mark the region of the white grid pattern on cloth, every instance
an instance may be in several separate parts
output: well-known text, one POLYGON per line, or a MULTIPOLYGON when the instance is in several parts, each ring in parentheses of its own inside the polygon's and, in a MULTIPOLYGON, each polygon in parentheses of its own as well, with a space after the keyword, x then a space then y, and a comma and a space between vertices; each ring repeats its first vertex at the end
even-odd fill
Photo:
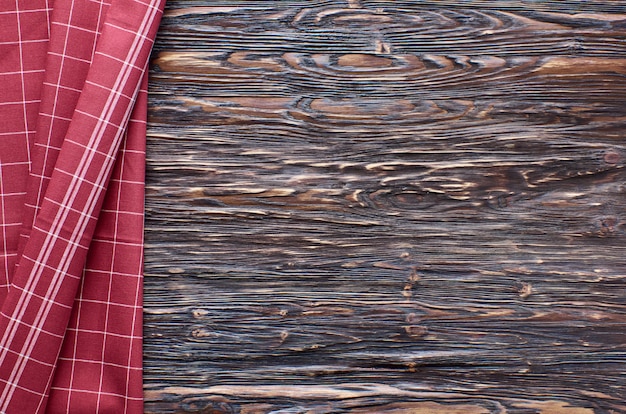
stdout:
POLYGON ((47 45, 49 32, 36 31, 29 36, 22 36, 23 22, 27 25, 37 19, 43 23, 49 19, 49 7, 36 7, 41 2, 33 1, 23 5, 17 0, 13 2, 6 2, 0 5, 1 31, 0 44, 0 83, 3 87, 0 96, 0 112, 3 116, 0 128, 0 141, 5 150, 0 153, 0 197, 1 209, 0 223, 2 238, 0 268, 0 303, 2 303, 10 285, 13 268, 17 260, 17 238, 21 224, 20 214, 25 194, 23 180, 27 175, 30 162, 29 144, 32 140, 35 133, 36 116, 40 101, 38 91, 26 86, 40 83, 44 72, 43 68, 30 65, 30 58, 42 55, 47 45), (6 98, 13 96, 18 100, 6 98), (13 95, 16 88, 18 93, 13 95))
MULTIPOLYGON (((28 336, 21 348, 22 357, 12 371, 7 381, 9 385, 18 383, 24 371, 25 365, 31 360, 29 356, 33 351, 40 333, 43 329, 45 318, 50 312, 51 305, 56 301, 64 278, 66 278, 71 264, 70 258, 75 256, 80 237, 84 233, 96 207, 96 190, 103 187, 108 174, 106 172, 111 164, 111 160, 104 162, 98 176, 98 185, 88 189, 89 193, 88 202, 83 207, 83 213, 72 233, 71 239, 72 243, 67 242, 58 271, 55 267, 55 273, 45 294, 52 299, 39 307, 33 324, 29 326, 28 336)), ((47 232, 44 244, 45 248, 39 251, 37 259, 33 259, 35 264, 26 290, 34 289, 36 281, 40 279, 45 268, 44 263, 47 262, 55 247, 61 245, 58 234, 67 221, 71 208, 59 208, 56 213, 52 228, 47 232)), ((81 159, 77 170, 63 198, 61 206, 71 206, 81 190, 81 176, 86 174, 89 165, 94 165, 94 151, 86 151, 81 159)), ((11 314, 10 321, 23 319, 29 303, 27 296, 21 295, 18 301, 21 306, 15 308, 11 314)), ((0 400, 7 401, 0 409, 6 409, 8 402, 12 397, 13 387, 7 386, 0 396, 0 400)), ((112 107, 115 103, 110 96, 105 107, 106 114, 101 116, 105 119, 112 116, 112 107)), ((96 145, 103 126, 93 132, 90 138, 90 148, 96 145)), ((8 323, 9 341, 16 335, 19 324, 8 323)), ((1 341, 0 345, 5 349, 6 341, 1 341)), ((2 358, 2 351, 0 351, 0 358, 2 358)))
MULTIPOLYGON (((110 270, 108 280, 107 298, 105 302, 105 317, 103 333, 103 337, 101 355, 101 361, 104 361, 105 357, 105 351, 107 339, 107 330, 109 327, 109 315, 111 304, 112 282, 115 260, 117 259, 116 255, 117 243, 112 243, 112 251, 110 265, 110 270)), ((113 228, 113 240, 117 239, 119 224, 119 212, 121 208, 121 201, 122 195, 121 193, 122 185, 118 185, 117 192, 115 195, 114 221, 113 228)), ((98 388, 98 398, 96 406, 96 412, 100 412, 100 407, 103 389, 104 371, 105 363, 101 364, 100 376, 100 380, 98 388)), ((125 158, 121 156, 118 163, 120 171, 120 175, 123 176, 125 158)), ((127 140, 125 140, 122 145, 121 149, 122 153, 127 144, 127 140)))
MULTIPOLYGON (((139 82, 144 82, 147 57, 163 5, 161 0, 148 3, 130 0, 118 0, 119 5, 135 3, 148 6, 136 31, 115 24, 107 25, 100 21, 104 2, 96 3, 100 9, 97 26, 105 26, 114 38, 132 38, 127 56, 91 49, 91 57, 104 67, 119 68, 114 84, 99 81, 97 76, 81 89, 63 83, 64 66, 70 62, 85 64, 87 59, 68 57, 67 51, 48 55, 60 59, 59 77, 53 82, 41 83, 55 91, 54 105, 63 91, 106 97, 103 106, 94 112, 87 103, 70 117, 58 112, 55 107, 48 113, 44 110, 39 115, 40 124, 49 126, 48 134, 29 129, 29 116, 24 115, 24 131, 0 131, 1 136, 25 135, 27 147, 39 148, 44 152, 38 168, 32 172, 30 180, 39 188, 30 204, 34 219, 36 211, 52 220, 48 221, 33 220, 23 231, 23 256, 10 292, 11 300, 2 310, 3 334, 0 340, 0 364, 13 357, 16 361, 5 380, 6 364, 1 369, 0 411, 12 411, 11 400, 28 395, 37 412, 44 409, 48 396, 45 390, 50 387, 54 407, 69 412, 80 407, 85 395, 96 395, 96 409, 123 400, 122 412, 141 412, 141 372, 141 295, 143 234, 142 230, 143 204, 137 206, 137 194, 143 195, 143 174, 126 177, 125 162, 143 162, 145 149, 141 143, 145 136, 145 87, 139 92, 139 82), (69 120, 92 126, 89 140, 68 139, 55 143, 40 139, 51 137, 60 120, 66 125, 69 120), (42 345, 50 336, 59 339, 64 336, 68 346, 61 349, 61 356, 52 358, 49 352, 42 352, 42 345), (42 388, 39 380, 28 378, 34 367, 50 367, 57 364, 57 374, 42 379, 48 383, 42 388), (89 242, 89 252, 105 251, 103 263, 98 263, 97 254, 87 257, 87 270, 78 272, 72 258, 86 254, 89 242), (99 237, 96 219, 102 202, 101 220, 113 215, 116 229, 111 237, 104 227, 99 237), (95 320, 86 309, 95 309, 103 306, 105 323, 103 329, 89 329, 95 320), (107 374, 126 377, 121 390, 111 389, 103 379, 107 374), (61 333, 51 320, 72 309, 73 315, 61 333), (108 279, 103 300, 88 297, 103 277, 108 279), (83 382, 84 367, 94 365, 100 371, 95 381, 83 382), (98 358, 82 357, 82 344, 99 345, 98 358), (127 324, 121 332, 107 321, 118 316, 127 324), (132 101, 136 95, 143 101, 130 123, 132 101), (121 126, 128 124, 131 131, 118 154, 123 136, 121 126), (68 296, 80 283, 80 296, 68 304, 68 296), (135 229, 134 240, 123 234, 127 222, 135 229), (69 147, 72 154, 83 154, 75 160, 63 153, 69 147), (129 289, 127 296, 119 297, 120 284, 129 289), (116 137, 110 142, 101 142, 102 135, 116 137), (50 169, 57 157, 61 160, 51 175, 50 169), (119 344, 123 344, 121 353, 109 353, 119 344), (95 225, 96 234, 91 242, 89 235, 95 225), (81 336, 88 336, 94 340, 81 342, 81 336), (104 193, 111 170, 110 188, 104 193), (64 230, 64 223, 73 223, 69 230, 64 230), (117 110, 123 100, 126 111, 117 110), (68 368, 71 374, 64 377, 63 369, 68 368)), ((11 193, 5 189, 5 168, 12 165, 28 168, 29 160, 3 163, 0 158, 0 190, 3 233, 9 228, 4 217, 5 203, 11 193)), ((66 43, 74 26, 70 17, 67 24, 66 43)), ((64 25, 52 25, 47 15, 47 28, 53 32, 64 25)), ((27 100, 25 94, 20 105, 39 104, 37 100, 27 100)), ((29 73, 22 65, 17 72, 22 76, 29 73)), ((8 263, 4 269, 9 281, 11 268, 8 263)), ((84 35, 90 30, 77 30, 84 35)), ((35 75, 43 77, 39 69, 35 75)))
MULTIPOLYGON (((124 368, 126 371, 124 388, 119 393, 104 391, 102 381, 96 391, 80 388, 80 384, 70 383, 72 387, 52 386, 53 393, 66 392, 69 398, 70 393, 77 394, 89 394, 97 396, 96 405, 106 396, 119 398, 132 395, 130 387, 132 375, 141 376, 141 366, 132 366, 131 361, 134 346, 141 350, 142 339, 140 326, 133 319, 142 317, 141 288, 142 261, 135 262, 137 267, 132 272, 124 273, 115 269, 115 255, 108 269, 97 269, 86 267, 85 276, 75 309, 86 309, 101 305, 106 308, 105 314, 107 318, 116 312, 108 312, 111 308, 122 307, 132 311, 133 317, 131 335, 112 332, 108 329, 103 329, 106 333, 102 341, 101 356, 100 360, 79 358, 77 352, 78 341, 74 342, 71 357, 61 359, 72 363, 72 380, 78 363, 87 363, 91 365, 99 365, 101 372, 100 378, 105 378, 102 374, 107 367, 124 368), (97 278, 108 278, 109 287, 112 279, 121 277, 126 280, 130 279, 135 281, 135 289, 128 289, 133 292, 131 304, 127 297, 125 301, 115 300, 110 296, 113 289, 103 289, 98 292, 106 297, 99 300, 86 298, 85 285, 97 278), (122 338, 129 341, 127 356, 122 363, 116 363, 106 362, 104 355, 107 351, 107 336, 122 338)), ((139 206, 141 211, 125 211, 121 209, 119 203, 123 196, 121 191, 123 185, 141 186, 143 195, 143 177, 135 177, 131 180, 126 180, 123 167, 127 156, 145 155, 145 149, 129 148, 129 139, 121 149, 113 177, 110 181, 120 184, 117 193, 108 193, 107 196, 116 195, 110 199, 111 204, 116 205, 114 209, 102 208, 101 213, 110 213, 114 215, 117 222, 120 216, 129 215, 142 219, 143 205, 139 206)), ((119 240, 118 235, 114 233, 110 240, 99 237, 97 229, 92 242, 98 245, 108 244, 120 247, 129 246, 141 250, 143 238, 143 232, 139 233, 140 239, 135 242, 127 242, 119 240)), ((134 391, 135 397, 125 397, 123 412, 127 411, 128 402, 141 402, 141 389, 134 391)), ((143 136, 145 128, 145 121, 131 120, 129 128, 134 130, 139 126, 142 130, 140 134, 132 134, 138 136, 143 136)), ((92 330, 82 327, 75 329, 69 328, 77 332, 101 334, 102 330, 92 330)), ((146 92, 144 88, 140 92, 140 99, 145 99, 146 92)), ((135 138, 133 145, 138 145, 135 138)))
POLYGON ((8 272, 9 264, 8 260, 11 254, 7 250, 7 227, 8 227, 5 223, 5 196, 4 192, 2 168, 2 163, 0 159, 0 212, 1 218, 0 218, 2 225, 0 230, 2 231, 2 238, 0 247, 2 250, 2 255, 3 259, 2 262, 4 265, 3 279, 3 283, 8 286, 10 282, 8 272))
MULTIPOLYGON (((143 268, 144 264, 143 259, 144 231, 139 233, 142 252, 137 263, 136 274, 141 276, 134 278, 136 285, 134 290, 133 319, 131 325, 130 346, 128 349, 128 354, 126 366, 132 366, 133 351, 137 349, 142 356, 143 348, 143 268)), ((138 97, 139 105, 147 107, 148 83, 148 71, 147 65, 144 71, 144 75, 138 97)), ((146 132, 146 121, 130 119, 129 128, 139 128, 138 135, 145 136, 146 132)), ((145 193, 144 183, 145 181, 143 171, 140 177, 131 177, 141 179, 139 183, 134 180, 127 180, 128 184, 141 186, 141 194, 145 193)), ((130 386, 131 386, 130 370, 127 370, 125 394, 127 395, 131 394, 130 386)), ((125 146, 124 151, 124 156, 133 154, 135 151, 129 151, 125 146)), ((141 218, 143 222, 144 210, 144 204, 142 201, 141 206, 141 218)), ((142 149, 142 158, 145 164, 145 145, 142 149)), ((125 401, 124 410, 126 411, 128 407, 127 401, 125 401)), ((142 379, 142 371, 138 371, 142 379)), ((121 174, 120 181, 122 181, 123 174, 121 174)), ((137 391, 142 392, 143 385, 142 389, 137 391)))
MULTIPOLYGON (((47 52, 48 56, 57 57, 61 60, 58 63, 52 59, 48 64, 47 72, 51 78, 43 82, 44 87, 52 88, 44 97, 49 99, 43 103, 43 107, 39 114, 38 132, 35 145, 44 153, 36 154, 35 162, 31 170, 30 190, 36 187, 36 198, 27 201, 26 205, 30 210, 25 219, 26 225, 22 233, 22 246, 26 242, 32 223, 39 209, 61 146, 76 104, 76 99, 69 105, 58 105, 60 95, 64 89, 78 93, 83 90, 63 84, 63 79, 68 76, 76 78, 75 83, 82 83, 87 75, 86 66, 74 64, 77 62, 90 64, 96 47, 96 41, 100 31, 100 22, 102 18, 103 6, 102 2, 98 2, 98 9, 97 24, 90 28, 82 28, 79 24, 71 25, 75 10, 80 6, 78 12, 79 16, 94 11, 93 5, 69 0, 68 15, 61 11, 54 11, 48 21, 51 28, 50 36, 54 36, 54 41, 47 52), (68 47, 75 42, 83 42, 90 45, 91 51, 87 57, 83 50, 73 50, 74 53, 83 52, 80 56, 70 53, 68 47), (85 29, 71 37, 70 28, 80 28, 85 29), (53 48, 62 45, 58 51, 53 48)), ((106 3, 107 9, 110 3, 106 3)))

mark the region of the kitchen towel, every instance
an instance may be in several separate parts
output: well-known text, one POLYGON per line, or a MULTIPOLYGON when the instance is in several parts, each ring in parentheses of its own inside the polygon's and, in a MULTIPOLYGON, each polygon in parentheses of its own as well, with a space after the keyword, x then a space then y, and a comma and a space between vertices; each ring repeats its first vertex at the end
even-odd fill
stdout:
POLYGON ((0 11, 0 413, 143 413, 142 388, 142 292, 143 210, 147 97, 147 64, 164 5, 164 0, 1 0, 0 11))

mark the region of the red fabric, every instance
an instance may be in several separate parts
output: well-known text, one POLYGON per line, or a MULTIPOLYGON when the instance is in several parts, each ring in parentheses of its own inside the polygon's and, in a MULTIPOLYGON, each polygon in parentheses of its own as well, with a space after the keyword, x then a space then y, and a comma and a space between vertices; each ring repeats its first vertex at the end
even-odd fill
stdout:
POLYGON ((142 286, 143 210, 147 79, 146 66, 165 0, 9 0, 0 2, 0 413, 142 413, 142 286))

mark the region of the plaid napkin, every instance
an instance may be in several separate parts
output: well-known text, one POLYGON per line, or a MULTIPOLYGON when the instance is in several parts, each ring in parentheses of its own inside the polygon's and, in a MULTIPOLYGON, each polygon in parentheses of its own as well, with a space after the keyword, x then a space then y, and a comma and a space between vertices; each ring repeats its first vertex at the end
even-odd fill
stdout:
POLYGON ((142 272, 145 135, 147 103, 147 63, 165 0, 15 0, 0 3, 0 413, 68 413, 142 413, 142 272))

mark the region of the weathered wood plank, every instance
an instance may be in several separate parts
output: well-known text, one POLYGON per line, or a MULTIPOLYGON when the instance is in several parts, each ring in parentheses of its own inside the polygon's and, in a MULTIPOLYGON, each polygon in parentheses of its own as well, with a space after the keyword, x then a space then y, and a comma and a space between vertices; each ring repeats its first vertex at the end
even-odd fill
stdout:
POLYGON ((626 3, 611 1, 193 1, 171 0, 155 48, 151 78, 146 236, 145 373, 147 412, 264 412, 589 413, 626 412, 625 393, 626 295, 625 194, 626 3))

